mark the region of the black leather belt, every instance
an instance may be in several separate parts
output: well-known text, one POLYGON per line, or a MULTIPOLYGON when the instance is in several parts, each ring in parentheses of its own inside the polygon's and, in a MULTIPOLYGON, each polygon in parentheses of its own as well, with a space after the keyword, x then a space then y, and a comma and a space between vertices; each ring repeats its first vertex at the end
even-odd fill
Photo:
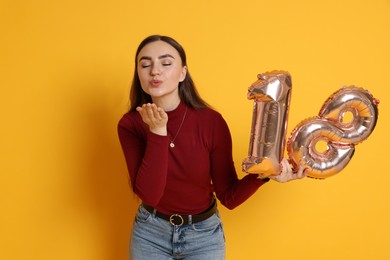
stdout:
POLYGON ((155 210, 156 209, 151 206, 147 205, 143 203, 142 206, 150 213, 155 215, 155 216, 168 221, 171 224, 176 227, 177 227, 191 223, 196 223, 207 219, 216 213, 217 205, 216 200, 214 199, 210 207, 205 211, 201 213, 194 215, 183 215, 177 214, 167 215, 155 210))

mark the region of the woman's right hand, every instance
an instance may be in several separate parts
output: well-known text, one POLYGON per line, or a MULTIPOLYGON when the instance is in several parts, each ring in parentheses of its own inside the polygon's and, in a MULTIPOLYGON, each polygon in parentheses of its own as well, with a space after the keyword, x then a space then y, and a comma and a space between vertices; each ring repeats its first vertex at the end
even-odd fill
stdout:
POLYGON ((302 160, 299 166, 299 168, 296 173, 292 170, 291 166, 286 158, 283 158, 282 162, 281 160, 281 166, 282 170, 280 174, 278 175, 272 175, 268 177, 278 182, 284 183, 293 180, 301 179, 307 177, 307 173, 305 173, 306 168, 305 167, 302 160))
POLYGON ((147 124, 149 126, 149 130, 153 133, 159 135, 166 136, 167 134, 167 128, 168 116, 166 112, 160 107, 157 107, 156 104, 152 103, 153 104, 148 103, 147 104, 143 104, 141 107, 137 107, 136 110, 138 111, 142 118, 143 122, 147 124))

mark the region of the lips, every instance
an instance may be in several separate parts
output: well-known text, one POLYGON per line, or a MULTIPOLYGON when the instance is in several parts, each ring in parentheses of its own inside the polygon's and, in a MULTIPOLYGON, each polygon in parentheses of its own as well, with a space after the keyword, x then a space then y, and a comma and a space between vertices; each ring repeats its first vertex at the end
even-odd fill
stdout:
POLYGON ((158 87, 162 82, 163 81, 157 80, 153 80, 150 82, 153 87, 158 87))

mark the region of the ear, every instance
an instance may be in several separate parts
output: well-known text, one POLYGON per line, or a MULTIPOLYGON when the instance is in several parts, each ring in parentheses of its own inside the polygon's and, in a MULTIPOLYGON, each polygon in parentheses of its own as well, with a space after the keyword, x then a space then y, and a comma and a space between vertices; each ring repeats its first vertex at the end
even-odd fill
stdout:
POLYGON ((187 72, 187 67, 185 66, 183 66, 182 71, 180 77, 180 82, 183 82, 186 76, 187 72))

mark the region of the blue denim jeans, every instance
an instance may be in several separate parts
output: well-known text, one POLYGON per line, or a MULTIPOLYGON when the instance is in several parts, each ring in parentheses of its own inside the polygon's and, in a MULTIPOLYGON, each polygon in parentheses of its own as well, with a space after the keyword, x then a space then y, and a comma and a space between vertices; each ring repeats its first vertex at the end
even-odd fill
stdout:
POLYGON ((175 227, 165 220, 154 216, 150 213, 140 204, 135 220, 131 239, 130 252, 131 260, 151 260, 155 259, 162 260, 168 259, 203 260, 221 260, 225 259, 225 238, 222 224, 218 211, 209 218, 200 222, 175 227))

